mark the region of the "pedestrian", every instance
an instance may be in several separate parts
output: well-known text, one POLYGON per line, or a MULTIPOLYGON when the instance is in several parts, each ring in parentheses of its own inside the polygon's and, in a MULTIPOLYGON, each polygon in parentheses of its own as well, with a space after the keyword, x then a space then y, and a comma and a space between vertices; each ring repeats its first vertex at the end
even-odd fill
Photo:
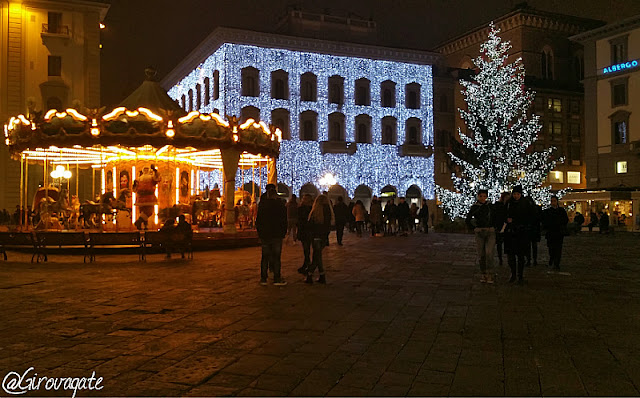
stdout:
POLYGON ((408 236, 408 225, 410 214, 410 210, 409 206, 406 202, 404 197, 399 197, 399 203, 397 206, 397 213, 400 236, 408 236))
POLYGON ((335 219, 334 215, 327 196, 323 194, 317 197, 314 203, 308 219, 311 230, 313 241, 312 246, 313 250, 312 261, 307 273, 307 277, 304 283, 313 284, 313 278, 316 267, 319 273, 318 283, 325 284, 326 280, 325 271, 322 256, 322 251, 325 245, 325 239, 330 230, 331 226, 335 219))
POLYGON ((582 225, 584 224, 585 220, 584 216, 579 212, 576 212, 575 216, 573 221, 575 225, 576 234, 578 234, 580 233, 582 229, 582 225))
POLYGON ((267 189, 266 195, 262 197, 258 208, 256 224, 257 231, 262 245, 261 274, 260 285, 267 285, 268 271, 269 267, 273 268, 274 278, 273 285, 283 286, 288 283, 281 277, 281 257, 282 243, 287 231, 287 211, 283 202, 279 199, 274 185, 270 184, 272 188, 267 189))
POLYGON ((303 248, 304 260, 303 265, 298 269, 298 273, 306 276, 311 263, 311 249, 313 238, 309 218, 310 213, 314 202, 313 197, 309 194, 303 194, 300 205, 298 209, 298 239, 302 244, 303 248))
POLYGON ((471 206, 466 218, 466 223, 468 227, 474 231, 477 251, 478 262, 481 272, 480 283, 494 283, 493 272, 494 253, 495 243, 495 224, 493 207, 488 198, 488 190, 484 189, 479 189, 477 196, 477 200, 475 204, 471 206))
POLYGON ((356 227, 355 218, 353 215, 353 208, 355 207, 355 203, 351 200, 348 206, 349 212, 349 216, 348 227, 350 232, 354 232, 356 231, 356 227))
MULTIPOLYGON (((175 232, 181 234, 186 242, 191 242, 193 237, 193 233, 192 228, 190 223, 186 222, 186 218, 184 214, 180 214, 178 218, 178 222, 175 229, 175 232)), ((181 248, 181 257, 185 259, 185 249, 184 244, 181 248)))
POLYGON ((383 220, 383 213, 381 203, 378 199, 377 196, 373 196, 370 208, 370 217, 372 229, 372 236, 377 236, 375 235, 382 232, 383 220))
POLYGON ((417 203, 412 203, 410 207, 409 228, 412 234, 415 232, 416 228, 416 221, 418 218, 418 208, 416 204, 417 203))
POLYGON ((495 203, 493 207, 494 209, 494 223, 496 235, 496 241, 499 266, 503 266, 503 253, 505 234, 505 230, 507 222, 507 203, 510 198, 510 192, 503 192, 498 202, 495 203))
POLYGON ((343 246, 343 238, 344 230, 345 226, 348 221, 349 217, 348 206, 344 202, 342 195, 337 198, 337 203, 333 207, 335 218, 336 236, 338 245, 343 246))
POLYGON ((508 260, 511 271, 510 283, 517 281, 519 285, 524 283, 523 275, 525 262, 525 256, 529 247, 529 226, 532 211, 528 201, 523 198, 523 191, 521 185, 517 185, 513 189, 511 197, 507 203, 507 226, 505 230, 505 243, 507 248, 508 260))
POLYGON ((287 220, 288 224, 287 235, 287 240, 293 240, 294 244, 297 240, 298 218, 298 207, 297 198, 294 193, 286 204, 287 212, 287 220))
POLYGON ((560 269, 560 263, 563 241, 565 235, 568 222, 568 217, 565 209, 559 206, 558 197, 554 195, 551 196, 550 207, 544 210, 542 217, 544 227, 546 232, 545 235, 549 252, 549 267, 553 267, 556 271, 560 269))
POLYGON ((393 200, 389 200, 386 205, 384 209, 384 213, 386 221, 387 227, 387 235, 395 235, 397 226, 397 207, 393 200))
POLYGON ((355 219, 356 228, 357 236, 362 238, 362 233, 365 220, 366 213, 366 209, 365 209, 362 200, 357 200, 353 208, 352 213, 355 219))
POLYGON ((609 216, 604 210, 600 212, 599 223, 599 233, 601 234, 605 234, 609 232, 609 226, 610 222, 609 220, 609 216))
POLYGON ((422 228, 424 233, 428 233, 429 229, 429 224, 428 226, 429 218, 429 210, 428 206, 427 201, 428 200, 424 199, 422 201, 422 206, 419 211, 418 216, 422 228))
POLYGON ((594 227, 599 225, 598 218, 597 214, 593 211, 591 211, 589 217, 589 225, 588 223, 589 232, 592 232, 593 228, 594 227))
POLYGON ((527 261, 525 266, 537 266, 538 252, 538 244, 541 239, 541 218, 542 210, 541 206, 537 205, 531 196, 527 196, 526 198, 529 202, 532 211, 530 220, 529 235, 530 247, 527 251, 526 256, 527 261))

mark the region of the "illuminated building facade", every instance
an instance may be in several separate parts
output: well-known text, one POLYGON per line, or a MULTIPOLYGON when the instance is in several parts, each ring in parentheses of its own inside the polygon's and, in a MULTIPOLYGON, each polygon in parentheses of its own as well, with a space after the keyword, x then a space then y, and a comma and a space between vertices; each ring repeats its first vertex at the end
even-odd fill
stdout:
MULTIPOLYGON (((11 116, 21 114, 28 115, 54 108, 62 110, 71 107, 81 107, 98 108, 100 104, 100 26, 109 8, 108 4, 82 0, 44 0, 16 1, 0 1, 0 122, 5 123, 11 116)), ((3 188, 0 192, 0 208, 10 209, 19 203, 20 162, 11 160, 6 146, 3 141, 0 145, 0 179, 3 183, 3 188)), ((32 180, 32 192, 37 186, 40 177, 32 180)), ((38 174, 34 167, 33 176, 38 174)), ((88 190, 84 196, 90 195, 88 190)))
POLYGON ((197 110, 238 116, 242 121, 251 118, 275 125, 283 132, 277 171, 281 190, 296 194, 326 190, 348 196, 366 199, 384 192, 394 191, 400 196, 433 198, 434 190, 432 149, 433 143, 433 86, 432 67, 438 55, 427 52, 396 49, 223 28, 218 28, 163 80, 162 85, 186 111, 197 110), (330 190, 324 178, 329 173, 335 178, 336 184, 330 190))

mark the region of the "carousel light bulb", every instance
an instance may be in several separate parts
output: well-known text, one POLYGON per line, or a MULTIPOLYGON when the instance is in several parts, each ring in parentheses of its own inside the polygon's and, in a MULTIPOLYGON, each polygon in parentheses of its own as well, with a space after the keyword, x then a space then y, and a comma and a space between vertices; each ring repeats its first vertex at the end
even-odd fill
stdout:
POLYGON ((91 128, 91 134, 92 136, 96 136, 96 137, 100 135, 100 131, 99 129, 94 127, 95 128, 91 128))
POLYGON ((63 172, 63 178, 68 179, 69 179, 73 176, 72 175, 71 171, 67 170, 63 172))
POLYGON ((175 135, 175 131, 172 129, 168 129, 166 132, 166 136, 169 138, 173 138, 175 135))

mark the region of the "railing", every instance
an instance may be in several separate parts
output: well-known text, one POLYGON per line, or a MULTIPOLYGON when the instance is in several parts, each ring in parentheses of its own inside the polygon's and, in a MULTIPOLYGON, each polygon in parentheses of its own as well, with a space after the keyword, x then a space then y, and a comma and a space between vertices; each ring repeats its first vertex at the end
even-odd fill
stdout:
POLYGON ((52 25, 43 23, 42 26, 42 33, 54 34, 61 35, 69 36, 70 30, 69 31, 69 26, 65 25, 52 25))

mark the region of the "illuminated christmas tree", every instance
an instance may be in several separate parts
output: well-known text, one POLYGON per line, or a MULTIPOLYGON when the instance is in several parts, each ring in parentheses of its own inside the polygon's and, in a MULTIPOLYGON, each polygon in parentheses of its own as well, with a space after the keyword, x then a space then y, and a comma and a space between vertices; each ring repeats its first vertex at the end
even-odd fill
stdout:
POLYGON ((459 129, 459 134, 465 149, 464 159, 449 152, 450 157, 461 169, 460 177, 452 174, 454 192, 436 185, 437 196, 446 213, 452 218, 465 216, 476 199, 478 189, 488 189, 490 201, 496 202, 502 192, 509 191, 516 185, 522 185, 525 195, 529 195, 539 204, 549 203, 551 187, 542 185, 547 175, 557 164, 552 155, 554 147, 535 152, 532 147, 542 127, 537 115, 527 113, 534 97, 534 92, 524 89, 525 69, 520 57, 512 63, 507 63, 508 53, 511 47, 508 41, 503 42, 498 35, 500 31, 491 23, 488 41, 481 45, 480 56, 473 60, 479 72, 468 81, 461 80, 467 110, 459 110, 469 132, 468 136, 459 129))

